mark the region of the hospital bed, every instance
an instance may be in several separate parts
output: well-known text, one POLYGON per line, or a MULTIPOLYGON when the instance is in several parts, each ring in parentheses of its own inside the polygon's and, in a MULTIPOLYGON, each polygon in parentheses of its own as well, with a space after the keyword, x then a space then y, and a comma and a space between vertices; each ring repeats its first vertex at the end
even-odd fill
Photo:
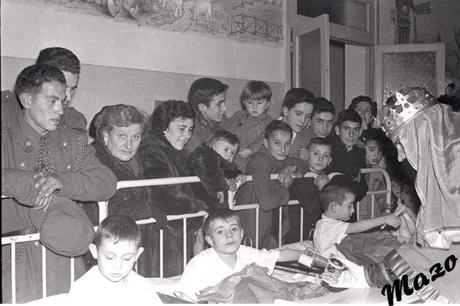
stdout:
MULTIPOLYGON (((117 189, 133 188, 147 186, 157 186, 174 184, 195 183, 200 182, 198 177, 179 177, 177 178, 166 178, 130 181, 121 181, 117 183, 117 189)), ((160 277, 150 279, 158 291, 171 294, 174 286, 181 277, 177 276, 170 278, 164 278, 163 263, 163 231, 160 229, 160 277)), ((7 245, 11 245, 11 258, 15 258, 15 253, 18 245, 30 241, 38 242, 40 233, 16 236, 2 237, 2 246, 7 245)), ((372 218, 374 215, 374 208, 375 196, 381 194, 385 194, 388 202, 390 201, 391 189, 390 179, 387 173, 381 169, 361 169, 362 173, 381 172, 386 180, 386 189, 377 191, 371 191, 366 195, 371 197, 371 204, 372 218)), ((42 305, 44 302, 47 305, 61 305, 66 298, 66 294, 60 294, 50 297, 46 297, 46 273, 44 272, 42 276, 43 298, 29 303, 35 305, 42 305)), ((228 198, 228 202, 230 209, 242 211, 252 209, 256 210, 256 232, 255 247, 258 248, 258 218, 259 206, 257 203, 244 205, 235 205, 234 198, 235 192, 229 192, 228 198)), ((203 211, 194 214, 174 215, 167 216, 167 220, 182 220, 184 233, 186 233, 187 225, 190 219, 195 218, 203 218, 208 214, 203 211)), ((11 261, 12 295, 12 304, 16 303, 16 296, 15 287, 17 281, 15 273, 15 261, 11 261)), ((107 216, 108 206, 108 202, 99 202, 99 216, 101 221, 107 216)), ((282 208, 280 206, 278 239, 279 247, 283 247, 282 234, 282 208)), ((185 266, 187 262, 186 254, 187 244, 187 235, 183 235, 183 244, 184 254, 183 261, 185 266)), ((301 207, 300 220, 300 241, 303 241, 303 210, 301 207)), ((69 264, 69 268, 71 271, 71 282, 74 282, 74 259, 70 257, 69 264)), ((156 222, 154 218, 142 220, 137 220, 137 224, 144 224, 156 222)), ((291 200, 288 205, 299 205, 297 200, 291 200)), ((370 294, 368 303, 374 301, 374 294, 370 294)), ((42 267, 46 267, 46 256, 43 256, 42 267)), ((305 177, 313 177, 316 175, 308 172, 305 177)), ((277 175, 273 174, 270 179, 277 179, 277 175)), ((42 254, 46 254, 44 245, 42 247, 42 254)), ((247 175, 247 181, 252 181, 251 177, 247 175)), ((359 203, 356 210, 359 216, 359 203)), ((366 290, 364 291, 374 293, 374 290, 366 290)), ((334 301, 332 293, 330 302, 334 301)), ((359 294, 361 298, 367 295, 359 294)), ((324 297, 327 301, 330 298, 324 297)), ((345 293, 341 293, 341 297, 345 293)))

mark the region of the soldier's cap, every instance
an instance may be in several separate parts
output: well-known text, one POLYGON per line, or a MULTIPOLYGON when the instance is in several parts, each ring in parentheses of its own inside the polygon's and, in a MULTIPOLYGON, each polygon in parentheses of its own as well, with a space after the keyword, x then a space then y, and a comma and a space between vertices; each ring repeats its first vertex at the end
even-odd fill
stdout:
POLYGON ((46 211, 33 209, 29 210, 32 223, 40 232, 40 242, 49 249, 57 254, 72 257, 78 256, 87 252, 94 236, 94 229, 86 213, 73 201, 67 198, 56 196, 46 211))

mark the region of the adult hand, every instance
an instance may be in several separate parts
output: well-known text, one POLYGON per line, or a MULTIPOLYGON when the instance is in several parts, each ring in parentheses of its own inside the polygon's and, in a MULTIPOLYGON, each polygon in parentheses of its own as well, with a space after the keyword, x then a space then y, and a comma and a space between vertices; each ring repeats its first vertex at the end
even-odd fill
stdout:
POLYGON ((38 203, 36 202, 34 209, 39 210, 40 210, 42 209, 45 213, 49 206, 52 202, 54 198, 54 195, 52 194, 49 196, 43 197, 38 203))
MULTIPOLYGON (((41 206, 45 205, 43 201, 45 198, 49 198, 56 190, 62 189, 62 184, 58 177, 54 175, 50 175, 46 176, 40 172, 33 175, 35 182, 34 187, 40 190, 35 201, 35 206, 41 206)), ((48 201, 49 206, 49 200, 48 201)))
POLYGON ((360 148, 365 148, 365 144, 364 141, 363 141, 360 139, 358 139, 356 145, 360 148))

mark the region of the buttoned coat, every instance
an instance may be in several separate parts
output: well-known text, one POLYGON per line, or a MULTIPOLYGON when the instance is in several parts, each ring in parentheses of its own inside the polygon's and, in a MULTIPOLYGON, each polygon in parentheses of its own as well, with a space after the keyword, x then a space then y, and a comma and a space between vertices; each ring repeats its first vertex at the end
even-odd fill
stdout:
MULTIPOLYGON (((39 191, 34 185, 34 169, 39 153, 39 141, 41 136, 26 122, 22 112, 17 114, 16 120, 11 120, 10 127, 2 127, 1 149, 2 153, 2 194, 11 198, 2 199, 2 234, 17 231, 27 232, 36 231, 31 221, 30 214, 39 191)), ((94 154, 94 149, 87 144, 87 137, 82 133, 72 129, 59 128, 55 131, 46 134, 45 140, 49 150, 54 157, 56 169, 56 174, 63 187, 56 192, 54 201, 58 201, 59 197, 64 197, 76 201, 99 201, 106 200, 114 195, 116 187, 116 178, 112 171, 101 164, 94 154)), ((41 255, 40 244, 18 244, 16 252, 16 269, 18 302, 24 302, 41 297, 41 255)), ((62 293, 69 289, 68 259, 47 251, 47 262, 48 294, 62 293)), ((3 302, 7 302, 11 296, 10 269, 9 247, 2 247, 2 284, 3 302)), ((62 233, 68 235, 72 233, 62 233)))

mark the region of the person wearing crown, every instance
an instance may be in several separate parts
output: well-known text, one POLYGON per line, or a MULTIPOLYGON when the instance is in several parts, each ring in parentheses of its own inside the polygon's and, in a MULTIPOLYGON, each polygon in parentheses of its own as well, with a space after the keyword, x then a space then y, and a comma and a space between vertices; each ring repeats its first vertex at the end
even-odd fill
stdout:
MULTIPOLYGON (((379 124, 397 147, 399 160, 407 159, 410 164, 417 172, 415 183, 415 188, 421 201, 421 206, 417 218, 417 246, 403 245, 386 258, 386 265, 398 276, 409 275, 409 279, 418 273, 422 273, 428 277, 434 274, 436 264, 441 266, 452 260, 457 261, 460 251, 460 114, 452 111, 447 105, 442 104, 424 88, 416 87, 404 88, 393 94, 379 112, 379 124)), ((425 301, 451 302, 460 303, 460 294, 458 287, 454 285, 460 277, 460 268, 453 270, 432 282, 428 281, 428 289, 423 293, 416 292, 425 301)))

